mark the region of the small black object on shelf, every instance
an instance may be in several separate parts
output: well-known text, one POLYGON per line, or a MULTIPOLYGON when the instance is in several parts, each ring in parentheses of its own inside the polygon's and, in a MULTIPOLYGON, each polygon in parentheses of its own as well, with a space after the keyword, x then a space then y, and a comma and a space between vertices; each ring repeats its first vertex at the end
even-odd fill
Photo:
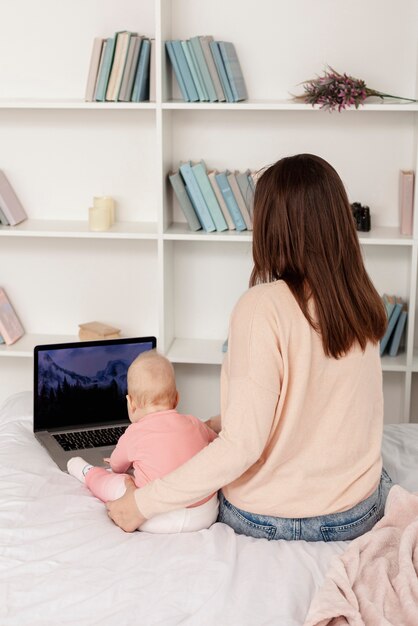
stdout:
POLYGON ((351 204, 353 217, 355 222, 357 231, 365 232, 369 232, 371 229, 371 223, 370 210, 369 206, 363 206, 360 202, 355 202, 351 204))

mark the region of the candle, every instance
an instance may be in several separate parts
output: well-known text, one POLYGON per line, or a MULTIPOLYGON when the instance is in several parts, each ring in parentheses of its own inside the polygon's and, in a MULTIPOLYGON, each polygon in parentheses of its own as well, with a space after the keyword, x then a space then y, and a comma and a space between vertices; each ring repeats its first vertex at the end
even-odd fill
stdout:
POLYGON ((115 202, 113 198, 109 196, 99 196, 93 198, 93 206, 96 208, 105 208, 109 210, 110 214, 110 225, 114 224, 115 220, 115 202))
POLYGON ((103 231, 108 230, 111 225, 111 216, 109 208, 105 207, 89 207, 89 226, 90 230, 95 231, 103 231))

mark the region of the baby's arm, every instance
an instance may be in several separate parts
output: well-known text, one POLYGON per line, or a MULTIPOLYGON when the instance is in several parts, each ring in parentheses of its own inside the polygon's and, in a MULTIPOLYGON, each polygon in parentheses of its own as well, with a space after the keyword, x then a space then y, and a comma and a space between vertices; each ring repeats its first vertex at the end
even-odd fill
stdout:
POLYGON ((205 422, 206 426, 207 426, 212 429, 215 433, 219 433, 220 432, 222 428, 221 421, 221 415, 217 415, 209 419, 205 422))
POLYGON ((132 464, 128 456, 128 450, 127 441, 128 435, 129 426, 127 430, 120 438, 116 446, 111 455, 109 460, 112 471, 118 473, 124 473, 130 468, 132 464))

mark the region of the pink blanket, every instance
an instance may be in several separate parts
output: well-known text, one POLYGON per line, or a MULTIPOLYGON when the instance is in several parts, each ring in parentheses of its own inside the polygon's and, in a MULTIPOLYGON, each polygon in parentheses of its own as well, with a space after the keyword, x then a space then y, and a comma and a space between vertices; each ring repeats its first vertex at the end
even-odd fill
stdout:
POLYGON ((389 492, 384 516, 371 531, 351 542, 347 550, 333 561, 323 585, 313 600, 304 626, 340 626, 348 624, 352 626, 418 626, 418 494, 409 493, 399 486, 394 486, 389 492))

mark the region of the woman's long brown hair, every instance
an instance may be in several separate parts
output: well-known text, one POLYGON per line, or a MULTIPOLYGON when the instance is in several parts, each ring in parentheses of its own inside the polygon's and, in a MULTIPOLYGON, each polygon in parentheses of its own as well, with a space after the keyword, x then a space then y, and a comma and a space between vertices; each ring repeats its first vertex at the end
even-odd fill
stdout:
POLYGON ((364 351, 368 340, 376 344, 384 334, 387 322, 384 306, 365 269, 351 209, 343 183, 334 168, 317 155, 301 154, 284 158, 265 170, 257 182, 254 201, 253 230, 253 252, 254 266, 250 280, 250 286, 282 279, 286 282, 311 326, 320 334, 325 354, 338 359, 348 352, 356 341, 364 351), (314 318, 309 311, 309 302, 312 296, 314 305, 314 318))

